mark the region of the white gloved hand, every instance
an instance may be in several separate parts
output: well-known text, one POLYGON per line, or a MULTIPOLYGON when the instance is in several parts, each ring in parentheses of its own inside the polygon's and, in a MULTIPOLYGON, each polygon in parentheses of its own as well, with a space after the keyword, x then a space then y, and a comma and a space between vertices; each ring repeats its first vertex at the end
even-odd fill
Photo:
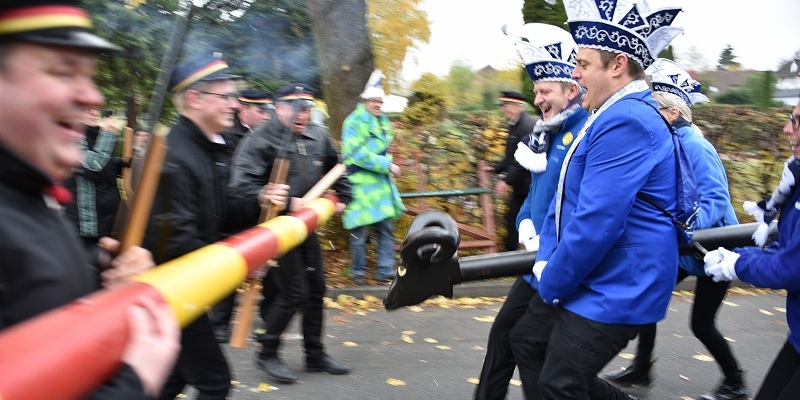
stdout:
POLYGON ((729 281, 736 279, 735 264, 740 256, 739 254, 720 247, 719 249, 709 252, 704 258, 704 268, 707 275, 711 277, 714 282, 729 281))
POLYGON ((524 245, 528 241, 532 239, 533 237, 537 235, 536 231, 531 219, 525 219, 520 222, 517 230, 518 232, 518 242, 524 245))
POLYGON ((542 273, 547 264, 547 261, 536 261, 532 269, 532 272, 536 279, 540 281, 542 273))
POLYGON ((524 142, 519 142, 516 150, 514 154, 514 157, 519 164, 524 168, 535 173, 541 173, 547 168, 547 153, 534 153, 524 142))
POLYGON ((539 247, 539 235, 537 235, 532 238, 528 240, 526 240, 523 244, 525 248, 528 252, 538 251, 539 247))

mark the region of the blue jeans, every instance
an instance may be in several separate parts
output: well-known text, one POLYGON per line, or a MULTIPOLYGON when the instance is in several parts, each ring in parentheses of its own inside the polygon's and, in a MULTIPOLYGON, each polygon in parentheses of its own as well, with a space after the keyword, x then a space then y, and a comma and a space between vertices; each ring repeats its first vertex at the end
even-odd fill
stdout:
POLYGON ((349 238, 351 262, 351 274, 354 278, 358 276, 363 277, 366 275, 366 264, 367 260, 366 249, 366 243, 370 232, 374 227, 377 237, 377 262, 376 279, 390 278, 395 275, 394 226, 395 226, 393 218, 388 218, 381 221, 368 225, 358 227, 350 230, 349 238))

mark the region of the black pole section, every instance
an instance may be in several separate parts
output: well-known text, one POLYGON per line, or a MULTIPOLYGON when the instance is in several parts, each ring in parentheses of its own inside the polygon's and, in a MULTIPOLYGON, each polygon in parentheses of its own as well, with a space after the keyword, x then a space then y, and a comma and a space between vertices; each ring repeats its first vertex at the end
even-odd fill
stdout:
POLYGON ((185 14, 177 16, 174 28, 170 38, 169 46, 162 59, 156 83, 152 93, 145 119, 145 126, 152 132, 160 118, 171 74, 182 46, 187 26, 193 10, 192 2, 186 2, 186 10, 185 14))
POLYGON ((504 277, 515 276, 530 273, 536 258, 537 252, 529 252, 522 250, 518 251, 464 257, 459 259, 460 269, 460 281, 451 283, 455 284, 469 281, 490 279, 504 277))

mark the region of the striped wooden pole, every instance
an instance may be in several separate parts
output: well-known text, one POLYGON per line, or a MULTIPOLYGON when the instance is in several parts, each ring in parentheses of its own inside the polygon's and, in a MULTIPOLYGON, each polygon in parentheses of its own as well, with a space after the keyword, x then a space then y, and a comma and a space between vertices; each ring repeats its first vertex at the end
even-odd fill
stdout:
POLYGON ((315 228, 322 225, 334 214, 336 195, 326 195, 308 203, 301 209, 288 215, 278 217, 216 243, 209 245, 159 266, 134 278, 132 282, 111 290, 103 290, 0 332, 0 400, 49 399, 72 399, 85 397, 115 373, 121 365, 121 358, 128 339, 127 309, 143 296, 169 304, 181 326, 185 326, 204 312, 206 307, 213 305, 236 288, 249 274, 270 259, 278 258, 302 243, 315 228))

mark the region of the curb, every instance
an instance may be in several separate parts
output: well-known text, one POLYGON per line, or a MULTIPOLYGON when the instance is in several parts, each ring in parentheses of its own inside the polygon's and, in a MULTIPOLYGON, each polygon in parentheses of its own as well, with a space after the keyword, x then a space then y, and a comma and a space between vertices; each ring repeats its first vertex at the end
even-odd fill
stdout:
MULTIPOLYGON (((515 279, 496 279, 494 280, 467 282, 462 284, 454 285, 454 298, 467 297, 501 297, 507 295, 515 279)), ((387 295, 389 285, 367 285, 365 286, 338 288, 327 288, 326 297, 335 298, 341 295, 348 295, 362 300, 366 294, 382 299, 387 295)), ((675 287, 674 291, 686 291, 693 292, 695 288, 696 278, 691 276, 682 281, 675 287)), ((732 288, 749 288, 751 285, 736 279, 730 286, 732 288)))

